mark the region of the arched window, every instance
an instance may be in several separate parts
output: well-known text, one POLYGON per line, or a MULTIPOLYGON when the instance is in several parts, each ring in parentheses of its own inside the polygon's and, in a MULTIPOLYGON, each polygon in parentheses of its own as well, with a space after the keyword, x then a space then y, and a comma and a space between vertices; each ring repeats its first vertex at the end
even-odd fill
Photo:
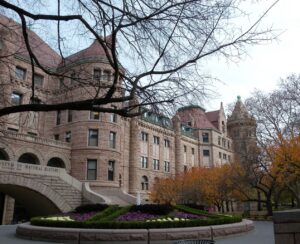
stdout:
POLYGON ((9 160, 9 158, 6 152, 5 151, 0 149, 0 160, 9 160))
POLYGON ((18 162, 29 164, 40 164, 39 160, 36 155, 35 155, 31 153, 26 153, 22 154, 18 160, 18 162))
POLYGON ((48 161, 47 166, 53 167, 64 168, 65 168, 65 164, 62 159, 58 158, 59 157, 55 157, 53 158, 52 158, 48 161))
POLYGON ((146 176, 142 176, 141 186, 142 190, 148 190, 149 188, 149 182, 147 177, 146 176))

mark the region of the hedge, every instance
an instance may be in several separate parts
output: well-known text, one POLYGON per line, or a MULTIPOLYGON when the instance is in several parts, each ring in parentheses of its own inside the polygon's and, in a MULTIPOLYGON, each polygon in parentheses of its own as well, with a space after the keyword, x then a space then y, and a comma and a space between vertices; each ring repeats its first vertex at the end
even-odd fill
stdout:
POLYGON ((48 220, 41 217, 35 217, 31 219, 31 224, 39 226, 59 227, 80 228, 103 229, 137 229, 160 228, 166 228, 187 227, 204 226, 224 224, 239 222, 243 219, 239 216, 233 216, 219 215, 211 214, 201 210, 195 209, 183 205, 179 205, 174 208, 182 211, 191 213, 204 215, 208 217, 207 219, 180 220, 178 221, 131 221, 130 222, 124 221, 116 222, 118 221, 113 221, 115 218, 129 211, 133 207, 125 207, 111 206, 99 213, 94 216, 90 219, 86 221, 78 222, 80 221, 62 221, 48 220))
POLYGON ((166 228, 187 227, 204 226, 226 224, 238 222, 242 221, 241 217, 229 217, 224 216, 224 217, 216 219, 198 219, 192 220, 170 221, 141 222, 137 221, 124 222, 104 221, 85 221, 81 222, 73 221, 57 221, 41 219, 40 217, 36 217, 31 219, 31 225, 43 226, 56 227, 79 228, 104 229, 137 229, 160 228, 166 228))

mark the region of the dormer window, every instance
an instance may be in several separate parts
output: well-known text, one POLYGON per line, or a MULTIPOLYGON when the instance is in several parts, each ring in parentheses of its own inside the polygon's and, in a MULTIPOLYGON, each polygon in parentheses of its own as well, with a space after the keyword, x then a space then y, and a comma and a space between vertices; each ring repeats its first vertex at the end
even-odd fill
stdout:
POLYGON ((17 66, 15 71, 15 75, 16 79, 21 80, 25 80, 26 78, 26 69, 22 68, 18 66, 17 66))
POLYGON ((99 69, 94 69, 93 75, 93 79, 97 81, 100 81, 101 77, 101 70, 99 69))
POLYGON ((35 87, 43 87, 44 77, 42 75, 38 74, 35 73, 34 76, 34 83, 35 87))
POLYGON ((105 70, 103 71, 102 80, 106 81, 110 81, 111 79, 111 72, 109 70, 105 70))

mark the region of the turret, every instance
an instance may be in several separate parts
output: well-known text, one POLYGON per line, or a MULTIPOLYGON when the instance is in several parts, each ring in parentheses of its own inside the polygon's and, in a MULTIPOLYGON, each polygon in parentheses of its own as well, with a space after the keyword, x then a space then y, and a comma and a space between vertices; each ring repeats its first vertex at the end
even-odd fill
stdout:
POLYGON ((247 155, 252 147, 256 145, 256 121, 254 117, 250 115, 247 109, 243 103, 240 96, 237 96, 237 101, 231 116, 228 117, 227 123, 228 135, 232 138, 233 142, 234 149, 236 157, 242 162, 246 160, 247 155))

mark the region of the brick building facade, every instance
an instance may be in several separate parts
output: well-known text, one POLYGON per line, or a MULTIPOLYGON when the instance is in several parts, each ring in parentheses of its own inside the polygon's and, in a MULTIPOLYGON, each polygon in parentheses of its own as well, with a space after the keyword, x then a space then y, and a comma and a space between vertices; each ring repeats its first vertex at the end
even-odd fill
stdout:
MULTIPOLYGON (((97 192, 104 194, 109 190, 118 189, 123 192, 135 195, 140 191, 142 198, 147 199, 150 188, 157 178, 172 176, 185 171, 193 167, 211 167, 223 164, 234 159, 233 148, 234 143, 229 135, 225 113, 221 103, 220 110, 209 112, 198 106, 191 106, 180 108, 172 119, 147 111, 142 116, 130 119, 121 117, 115 114, 82 111, 29 112, 9 115, 1 118, 0 125, 0 159, 65 168, 73 176, 83 182, 89 182, 92 189, 97 192)), ((45 68, 61 73, 65 78, 50 76, 36 66, 34 75, 32 71, 29 56, 25 48, 20 26, 6 17, 0 16, 0 56, 5 57, 0 60, 0 75, 1 95, 0 106, 7 106, 28 103, 31 96, 31 81, 33 75, 36 89, 35 101, 30 102, 41 102, 54 103, 64 101, 71 101, 95 96, 96 92, 93 86, 94 82, 101 82, 104 88, 111 80, 112 71, 99 44, 95 41, 87 48, 62 60, 59 55, 33 32, 28 30, 30 40, 35 54, 45 68), (87 84, 83 86, 77 81, 85 79, 87 84)), ((120 104, 109 104, 108 107, 121 106, 120 104)))

